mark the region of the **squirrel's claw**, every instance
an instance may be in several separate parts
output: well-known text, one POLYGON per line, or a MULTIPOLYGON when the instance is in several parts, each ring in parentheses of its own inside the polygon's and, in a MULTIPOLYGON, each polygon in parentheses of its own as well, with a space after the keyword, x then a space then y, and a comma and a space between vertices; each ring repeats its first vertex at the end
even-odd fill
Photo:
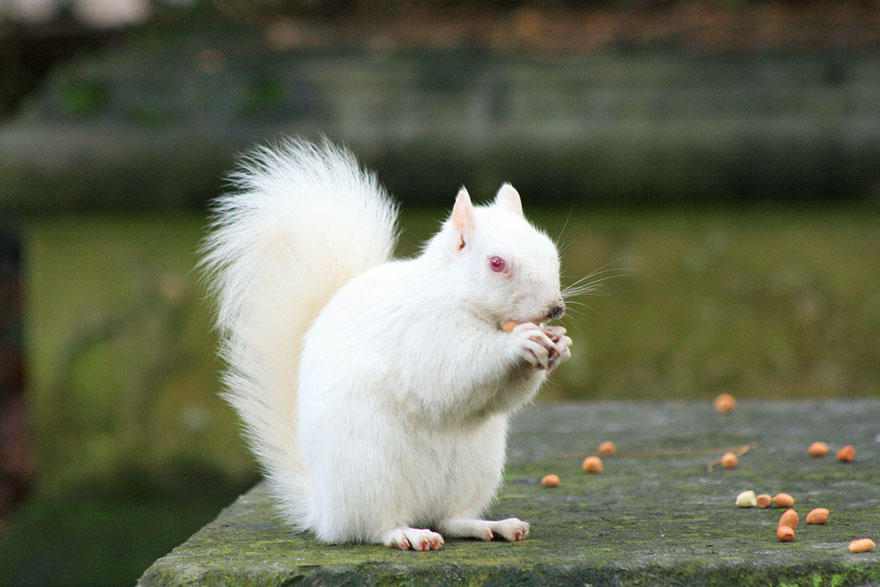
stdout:
POLYGON ((551 360, 556 352, 557 343, 552 340, 545 329, 533 323, 519 323, 511 333, 511 341, 518 356, 537 369, 549 370, 551 360))

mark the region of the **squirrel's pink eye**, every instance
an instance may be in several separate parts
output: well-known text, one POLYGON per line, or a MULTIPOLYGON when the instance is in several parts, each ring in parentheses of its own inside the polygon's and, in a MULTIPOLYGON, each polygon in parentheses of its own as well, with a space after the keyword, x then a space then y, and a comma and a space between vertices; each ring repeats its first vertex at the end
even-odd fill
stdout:
POLYGON ((489 266, 492 271, 497 273, 501 273, 505 271, 506 267, 506 263, 503 258, 497 256, 493 256, 488 259, 489 266))

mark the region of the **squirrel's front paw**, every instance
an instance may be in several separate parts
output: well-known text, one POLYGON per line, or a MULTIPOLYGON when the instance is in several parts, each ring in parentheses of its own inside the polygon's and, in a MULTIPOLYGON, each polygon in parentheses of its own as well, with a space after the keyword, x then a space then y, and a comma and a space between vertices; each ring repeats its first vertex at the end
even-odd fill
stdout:
POLYGON ((517 355, 533 367, 537 369, 549 370, 551 361, 557 352, 557 345, 551 338, 547 331, 534 323, 524 322, 516 326, 511 333, 511 342, 516 350, 517 355))
POLYGON ((570 337, 566 336, 566 328, 557 326, 555 327, 545 327, 544 331, 555 344, 555 348, 550 354, 550 358, 547 370, 551 371, 564 362, 568 360, 571 356, 570 348, 572 341, 570 337))

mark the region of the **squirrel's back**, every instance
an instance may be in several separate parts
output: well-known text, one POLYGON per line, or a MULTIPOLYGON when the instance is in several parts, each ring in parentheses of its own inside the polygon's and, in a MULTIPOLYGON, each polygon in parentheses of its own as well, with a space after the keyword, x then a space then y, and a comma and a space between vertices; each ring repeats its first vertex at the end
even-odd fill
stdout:
POLYGON ((243 421, 251 447, 292 522, 301 524, 307 512, 308 479, 303 470, 296 429, 298 363, 304 335, 317 315, 340 287, 360 273, 390 259, 395 245, 397 210, 373 174, 361 169, 352 154, 325 141, 318 144, 286 139, 275 146, 256 149, 244 158, 238 171, 231 178, 234 190, 216 200, 211 230, 204 244, 202 265, 210 291, 216 299, 216 325, 221 338, 221 352, 227 363, 225 397, 234 407, 243 421))

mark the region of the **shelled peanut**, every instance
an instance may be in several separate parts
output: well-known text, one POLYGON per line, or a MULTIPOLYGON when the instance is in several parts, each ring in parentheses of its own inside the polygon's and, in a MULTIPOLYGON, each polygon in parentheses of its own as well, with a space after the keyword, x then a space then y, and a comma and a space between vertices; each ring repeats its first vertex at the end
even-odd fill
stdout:
POLYGON ((828 454, 829 449, 828 445, 822 442, 817 441, 811 444, 808 449, 808 455, 819 458, 819 457, 823 457, 828 454))
POLYGON ((604 441, 599 445, 598 450, 600 455, 607 456, 614 455, 616 452, 616 447, 614 443, 610 441, 604 441))
POLYGON ((799 522, 799 517, 797 513, 794 509, 788 509, 781 516, 777 526, 777 538, 783 542, 789 542, 793 540, 795 535, 795 531, 799 522))
POLYGON ((850 551, 854 553, 860 553, 872 551, 875 546, 874 541, 869 538, 864 538, 851 541, 848 546, 850 551))
POLYGON ((852 462, 855 458, 855 449, 851 445, 847 445, 840 449, 837 454, 837 460, 844 462, 852 462))
POLYGON ((726 393, 721 393, 714 401, 715 410, 721 413, 728 413, 734 410, 737 402, 733 395, 726 393))
POLYGON ((588 457, 583 461, 582 466, 583 471, 589 473, 601 473, 603 469, 603 465, 601 459, 595 456, 590 456, 592 457, 588 457))
POLYGON ((549 474, 542 478, 541 482, 544 487, 552 488, 560 486, 560 479, 557 475, 553 474, 549 474))
POLYGON ((791 508, 794 504, 794 500, 792 496, 786 493, 779 493, 772 498, 777 507, 784 508, 791 508))
POLYGON ((816 508, 808 513, 806 517, 806 524, 825 524, 827 521, 830 514, 829 510, 825 508, 816 508))
POLYGON ((511 333, 513 330, 519 323, 515 321, 511 320, 506 322, 501 326, 501 328, 504 332, 511 333))

